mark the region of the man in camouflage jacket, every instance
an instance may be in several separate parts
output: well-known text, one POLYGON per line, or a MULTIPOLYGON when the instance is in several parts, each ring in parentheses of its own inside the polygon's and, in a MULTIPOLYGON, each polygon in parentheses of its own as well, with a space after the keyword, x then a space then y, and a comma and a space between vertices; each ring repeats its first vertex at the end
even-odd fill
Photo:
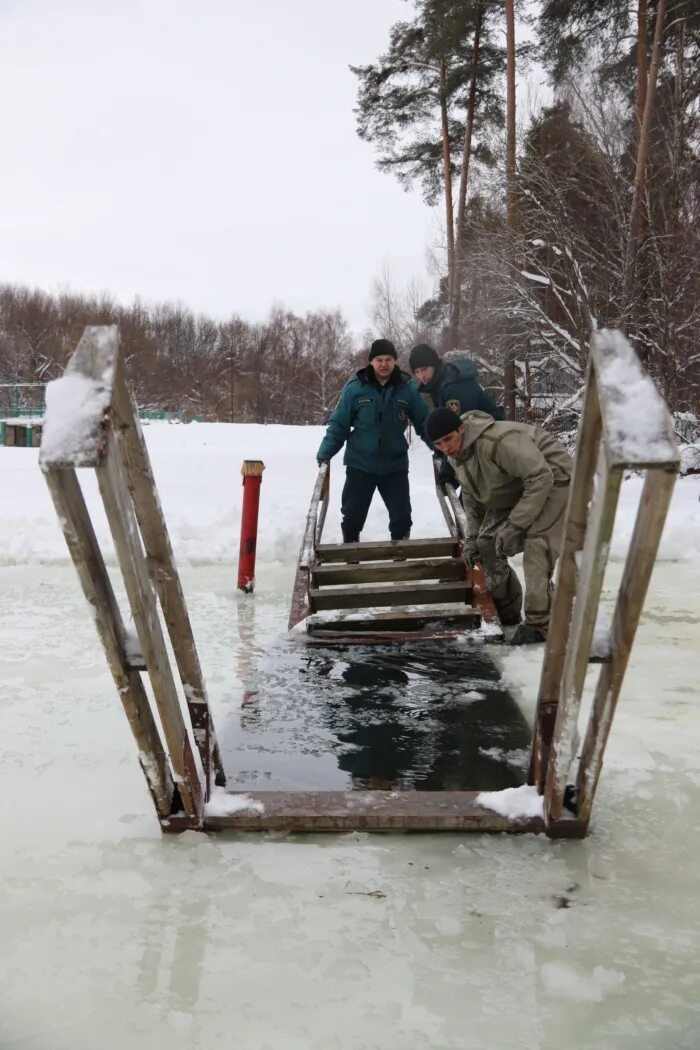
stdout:
POLYGON ((536 426, 508 421, 494 421, 492 416, 477 410, 468 412, 459 417, 449 409, 432 410, 426 421, 426 435, 440 451, 447 455, 461 485, 461 496, 468 522, 469 539, 466 553, 471 562, 480 560, 484 566, 487 582, 504 625, 519 624, 523 598, 520 581, 508 562, 509 557, 522 553, 525 582, 524 619, 511 639, 514 645, 545 640, 549 624, 553 572, 560 550, 573 462, 563 445, 545 430, 536 426))

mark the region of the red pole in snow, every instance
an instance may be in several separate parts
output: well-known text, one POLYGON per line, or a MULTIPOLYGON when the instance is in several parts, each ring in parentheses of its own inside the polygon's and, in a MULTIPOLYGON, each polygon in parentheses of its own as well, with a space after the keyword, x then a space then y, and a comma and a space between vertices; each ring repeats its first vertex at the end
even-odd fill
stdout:
POLYGON ((243 489, 243 498, 237 587, 247 593, 252 593, 254 588, 258 517, 260 490, 264 462, 255 460, 245 460, 241 469, 243 489))

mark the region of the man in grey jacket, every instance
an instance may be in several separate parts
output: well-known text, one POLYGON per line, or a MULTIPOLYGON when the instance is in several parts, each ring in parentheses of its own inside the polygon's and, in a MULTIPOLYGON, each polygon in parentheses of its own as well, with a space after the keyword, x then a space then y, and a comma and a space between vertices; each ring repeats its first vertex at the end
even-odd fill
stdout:
POLYGON ((565 447, 543 428, 509 421, 494 421, 493 417, 476 409, 459 417, 448 408, 437 408, 428 415, 425 426, 426 436, 448 457, 462 487, 461 496, 468 523, 469 539, 466 553, 471 562, 480 560, 503 625, 519 624, 510 642, 517 645, 545 641, 549 623, 553 571, 560 551, 573 462, 565 447), (519 623, 523 597, 520 583, 507 558, 522 552, 525 582, 524 623, 519 623))

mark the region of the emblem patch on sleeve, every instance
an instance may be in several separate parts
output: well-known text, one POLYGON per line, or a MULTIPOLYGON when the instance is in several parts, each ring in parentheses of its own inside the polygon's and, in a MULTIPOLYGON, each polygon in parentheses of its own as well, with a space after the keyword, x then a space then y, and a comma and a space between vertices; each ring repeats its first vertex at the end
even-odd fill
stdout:
POLYGON ((457 413, 459 415, 461 412, 461 405, 459 400, 455 399, 450 399, 446 401, 446 407, 457 413))

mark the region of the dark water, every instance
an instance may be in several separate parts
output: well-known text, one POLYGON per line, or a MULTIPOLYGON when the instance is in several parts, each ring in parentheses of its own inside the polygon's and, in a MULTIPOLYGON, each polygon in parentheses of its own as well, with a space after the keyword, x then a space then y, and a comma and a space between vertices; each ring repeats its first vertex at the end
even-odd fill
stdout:
POLYGON ((245 679, 245 697, 241 710, 220 728, 221 747, 230 785, 240 789, 463 789, 496 790, 524 783, 531 734, 521 711, 501 683, 497 669, 482 645, 437 641, 385 647, 361 646, 316 647, 281 637, 257 656, 245 679))

